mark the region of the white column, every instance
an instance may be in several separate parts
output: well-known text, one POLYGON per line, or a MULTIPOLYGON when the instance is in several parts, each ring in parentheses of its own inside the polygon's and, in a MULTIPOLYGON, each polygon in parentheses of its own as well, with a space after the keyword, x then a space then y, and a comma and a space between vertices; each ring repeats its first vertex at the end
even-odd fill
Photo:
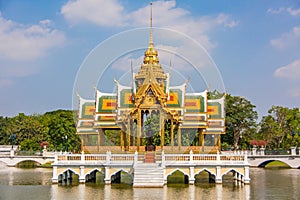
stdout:
POLYGON ((106 164, 109 165, 110 165, 111 152, 109 151, 107 151, 106 154, 106 164))
POLYGON ((164 166, 163 170, 164 184, 165 186, 167 183, 167 177, 166 172, 166 168, 164 166))
POLYGON ((15 149, 11 148, 10 153, 10 157, 14 157, 14 150, 15 149))
POLYGON ((85 177, 84 170, 84 166, 80 166, 80 173, 79 182, 81 183, 85 183, 85 177))
POLYGON ((134 156, 134 161, 133 166, 134 168, 137 164, 138 160, 138 152, 136 150, 134 156))
POLYGON ((246 184, 250 184, 250 173, 249 168, 247 165, 244 169, 245 173, 244 171, 244 183, 246 184))
POLYGON ((58 162, 58 156, 56 152, 54 155, 54 164, 57 164, 58 162))
POLYGON ((194 163, 193 162, 193 151, 191 149, 189 153, 190 153, 190 164, 194 163))
POLYGON ((164 169, 165 167, 165 156, 164 151, 163 149, 161 154, 162 158, 162 163, 161 165, 164 169))
POLYGON ((221 161, 220 159, 220 156, 219 151, 217 151, 217 155, 216 160, 219 165, 221 161))
POLYGON ((291 147, 291 155, 294 156, 296 155, 296 147, 291 147))
POLYGON ((164 184, 167 184, 167 177, 166 173, 165 160, 165 156, 164 151, 163 149, 161 154, 162 158, 162 161, 161 166, 163 169, 164 184))
POLYGON ((85 158, 84 151, 82 151, 81 154, 81 163, 84 164, 85 162, 85 158))
POLYGON ((242 182, 243 181, 242 174, 239 173, 238 176, 238 181, 242 182))
POLYGON ((53 172, 52 183, 54 184, 58 183, 57 169, 57 166, 53 166, 53 172))
POLYGON ((111 181, 110 177, 111 179, 110 174, 110 168, 106 166, 105 169, 105 180, 104 178, 105 184, 110 184, 111 182, 111 181))
POLYGON ((218 166, 216 168, 216 178, 215 182, 218 183, 222 183, 221 168, 222 167, 218 166))
POLYGON ((189 184, 194 184, 195 180, 194 175, 194 167, 190 167, 190 171, 189 184))
POLYGON ((248 159, 247 150, 244 155, 244 164, 249 164, 248 161, 248 159))
POLYGON ((237 180, 238 180, 238 173, 236 172, 234 172, 234 179, 237 180))

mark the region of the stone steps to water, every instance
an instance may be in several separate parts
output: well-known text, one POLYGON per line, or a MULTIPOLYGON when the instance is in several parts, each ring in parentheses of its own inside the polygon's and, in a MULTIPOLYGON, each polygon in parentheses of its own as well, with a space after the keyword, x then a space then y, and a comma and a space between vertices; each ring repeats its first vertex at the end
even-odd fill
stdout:
POLYGON ((134 171, 134 177, 133 186, 136 187, 163 187, 164 183, 164 179, 163 168, 158 165, 159 164, 153 163, 139 163, 135 166, 134 171))

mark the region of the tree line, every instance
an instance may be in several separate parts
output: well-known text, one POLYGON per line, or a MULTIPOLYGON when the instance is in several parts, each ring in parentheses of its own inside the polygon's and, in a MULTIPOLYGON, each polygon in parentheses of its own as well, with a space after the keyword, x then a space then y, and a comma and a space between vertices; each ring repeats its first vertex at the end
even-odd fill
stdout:
POLYGON ((227 94, 225 95, 226 129, 226 134, 221 137, 221 140, 223 149, 229 148, 236 149, 248 149, 254 146, 262 146, 268 149, 276 150, 283 149, 290 149, 291 146, 300 147, 300 112, 299 108, 289 108, 281 106, 273 106, 268 110, 268 114, 258 121, 258 115, 254 105, 248 100, 243 97, 227 94))
MULTIPOLYGON (((221 138, 221 145, 222 149, 250 149, 253 145, 263 146, 269 149, 288 149, 292 146, 299 146, 300 140, 300 112, 299 108, 289 108, 281 106, 273 106, 268 110, 268 114, 258 121, 258 114, 253 104, 244 97, 225 94, 226 132, 221 138)), ((21 150, 41 150, 45 144, 49 150, 64 151, 73 151, 78 152, 81 148, 80 138, 76 133, 76 115, 75 111, 65 110, 55 110, 57 111, 48 112, 41 114, 26 115, 21 113, 14 117, 6 117, 0 116, 0 145, 14 144, 19 146, 21 150)), ((154 128, 158 125, 158 118, 145 123, 145 125, 154 128)), ((224 95, 214 91, 209 93, 209 99, 218 98, 224 95)), ((156 135, 153 137, 154 143, 159 143, 160 137, 156 135)), ((188 143, 189 138, 182 138, 182 142, 188 143)), ((191 134, 187 133, 182 135, 188 136, 191 134)), ((165 142, 171 140, 167 137, 165 142)), ((167 129, 166 130, 166 135, 169 135, 167 129)), ((166 126, 170 126, 168 123, 166 126)))
POLYGON ((17 116, 9 118, 0 116, 0 145, 14 144, 19 146, 21 151, 22 150, 26 151, 30 150, 35 151, 42 150, 43 146, 47 146, 47 149, 51 150, 62 151, 80 151, 81 146, 80 139, 76 132, 74 117, 74 112, 67 110, 55 110, 57 111, 47 112, 41 115, 40 114, 26 115, 20 112, 17 116))

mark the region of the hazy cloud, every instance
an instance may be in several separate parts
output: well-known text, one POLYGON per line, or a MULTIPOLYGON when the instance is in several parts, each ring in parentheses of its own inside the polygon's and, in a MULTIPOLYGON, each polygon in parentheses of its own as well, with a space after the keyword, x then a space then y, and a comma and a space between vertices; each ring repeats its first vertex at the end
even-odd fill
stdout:
POLYGON ((300 81, 300 59, 298 60, 296 60, 289 64, 285 66, 279 67, 274 73, 275 76, 277 77, 291 79, 299 79, 300 81))
POLYGON ((125 21, 124 16, 122 13, 124 9, 122 5, 116 0, 79 0, 75 1, 69 1, 61 8, 61 12, 67 20, 72 24, 76 24, 82 22, 88 22, 96 24, 100 26, 122 26, 125 21))
POLYGON ((34 66, 33 61, 45 55, 50 48, 56 47, 60 45, 65 41, 65 37, 64 33, 58 30, 54 29, 50 27, 51 21, 47 20, 40 21, 39 24, 27 26, 4 18, 0 12, 0 68, 1 72, 0 77, 0 87, 8 86, 12 84, 11 77, 17 77, 26 76, 35 72, 37 68, 34 66))
POLYGON ((295 98, 299 98, 300 96, 300 89, 298 88, 293 88, 289 90, 288 91, 288 95, 295 98))
POLYGON ((274 14, 279 14, 285 12, 286 12, 292 16, 300 16, 300 8, 298 9, 294 9, 290 7, 286 8, 285 7, 281 7, 277 9, 271 8, 270 7, 267 11, 267 13, 274 14))
POLYGON ((300 42, 300 27, 292 27, 294 28, 290 31, 286 33, 282 34, 282 36, 278 38, 274 39, 273 39, 270 41, 271 45, 277 48, 282 49, 293 46, 298 45, 300 42))
MULTIPOLYGON (((121 27, 125 26, 130 27, 148 27, 149 25, 150 9, 148 5, 131 12, 126 12, 123 6, 116 0, 109 1, 101 0, 79 0, 75 1, 70 1, 62 7, 61 12, 70 23, 73 24, 86 21, 102 26, 117 26, 121 27)), ((215 16, 205 16, 196 18, 192 16, 188 10, 176 7, 176 1, 173 0, 169 1, 157 1, 153 2, 153 25, 156 27, 162 27, 174 29, 189 35, 202 44, 203 46, 209 50, 215 47, 215 45, 208 36, 208 33, 214 28, 218 26, 222 26, 226 28, 231 28, 237 26, 239 22, 232 20, 230 16, 222 13, 215 16)))
POLYGON ((8 20, 2 17, 0 12, 0 59, 14 60, 33 60, 45 54, 48 49, 60 45, 64 42, 65 38, 64 33, 55 29, 50 28, 48 25, 50 24, 50 20, 42 20, 39 24, 35 25, 27 26, 8 20))
POLYGON ((274 14, 279 14, 287 10, 285 9, 287 8, 281 7, 277 9, 271 8, 270 7, 267 11, 267 13, 274 14))
POLYGON ((300 8, 298 9, 287 8, 287 11, 290 15, 295 16, 300 16, 300 8))

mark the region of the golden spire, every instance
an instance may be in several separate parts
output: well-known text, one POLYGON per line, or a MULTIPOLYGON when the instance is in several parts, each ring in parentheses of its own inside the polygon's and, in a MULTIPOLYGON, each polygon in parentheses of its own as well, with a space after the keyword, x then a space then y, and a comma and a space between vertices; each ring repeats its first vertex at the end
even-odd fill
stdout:
POLYGON ((149 44, 148 49, 145 51, 144 64, 157 64, 159 63, 158 54, 156 50, 154 48, 153 38, 152 21, 152 1, 150 4, 150 29, 149 44))
POLYGON ((153 40, 152 25, 152 1, 150 4, 150 35, 149 42, 149 46, 153 46, 154 44, 153 45, 153 40))

